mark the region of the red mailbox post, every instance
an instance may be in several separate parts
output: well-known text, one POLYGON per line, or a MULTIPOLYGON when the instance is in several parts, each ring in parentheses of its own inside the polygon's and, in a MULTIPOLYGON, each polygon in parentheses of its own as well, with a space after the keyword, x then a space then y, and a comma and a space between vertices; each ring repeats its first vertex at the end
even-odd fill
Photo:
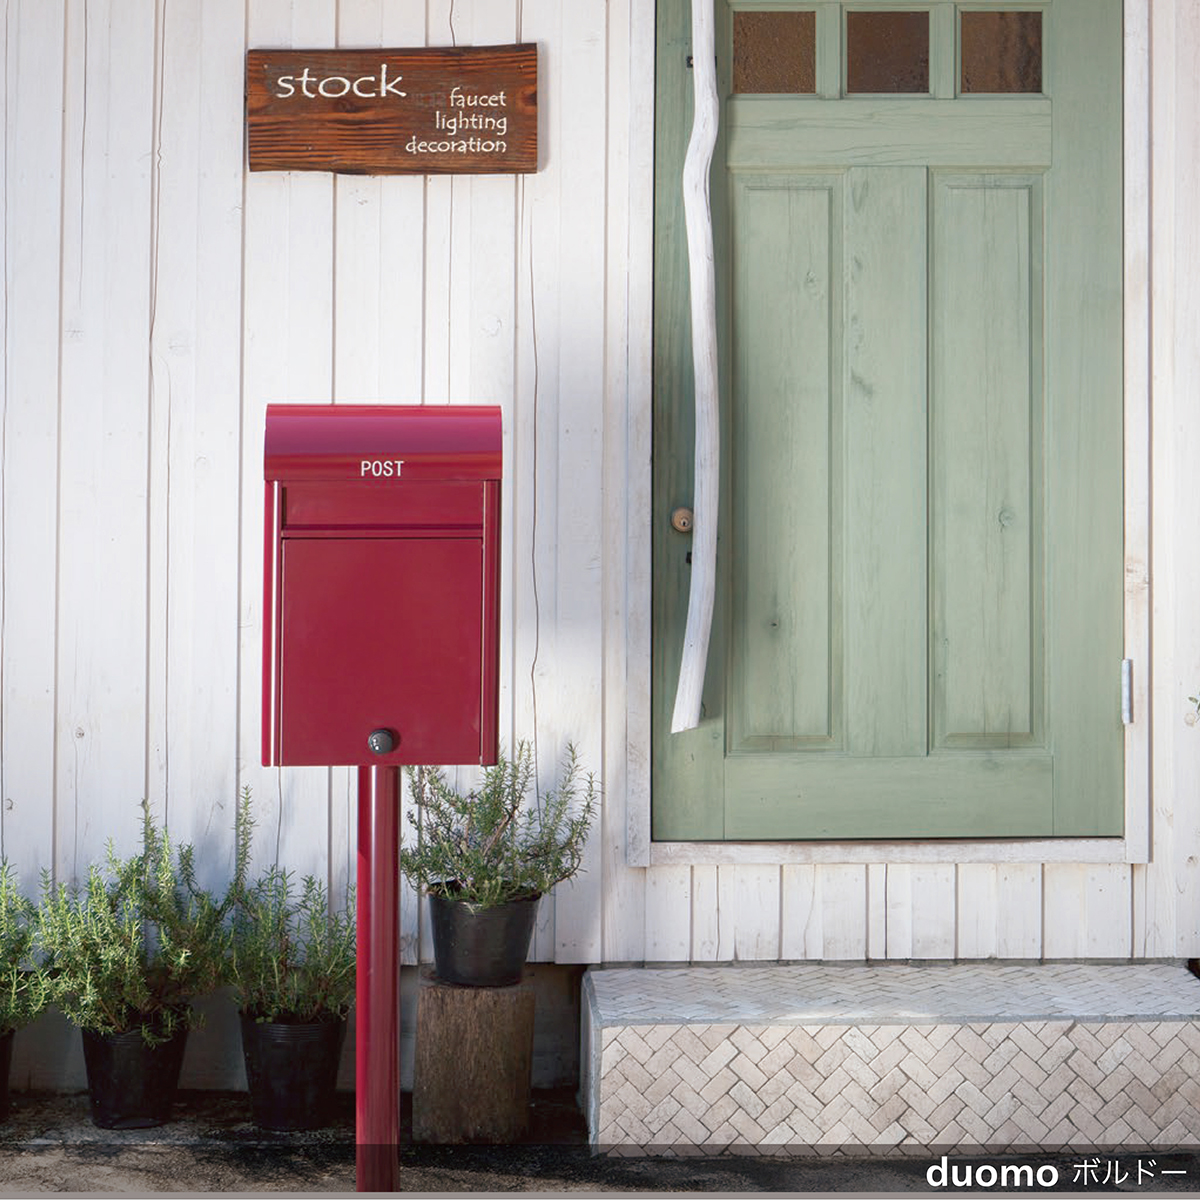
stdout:
POLYGON ((358 767, 357 994, 356 1095, 359 1191, 393 1191, 398 1184, 398 920, 399 766, 494 763, 497 756, 501 418, 495 406, 269 405, 265 438, 265 541, 263 679, 263 765, 352 765, 358 767))

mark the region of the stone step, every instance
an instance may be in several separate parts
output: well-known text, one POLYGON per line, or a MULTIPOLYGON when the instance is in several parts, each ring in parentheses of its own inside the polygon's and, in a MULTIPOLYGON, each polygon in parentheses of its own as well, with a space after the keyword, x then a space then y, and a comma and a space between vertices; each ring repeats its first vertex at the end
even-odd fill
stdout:
POLYGON ((1200 1146, 1200 983, 1182 963, 1071 964, 732 965, 677 968, 596 968, 586 974, 583 987, 584 1103, 592 1145, 609 1150, 718 1151, 731 1147, 822 1151, 928 1151, 931 1147, 982 1149, 1200 1146))

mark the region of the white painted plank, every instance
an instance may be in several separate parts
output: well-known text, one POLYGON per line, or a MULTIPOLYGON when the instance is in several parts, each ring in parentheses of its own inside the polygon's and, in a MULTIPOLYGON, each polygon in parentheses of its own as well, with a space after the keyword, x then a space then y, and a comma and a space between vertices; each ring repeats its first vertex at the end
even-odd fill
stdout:
POLYGON ((0 626, 0 852, 17 868, 24 891, 34 896, 40 872, 54 867, 56 571, 58 492, 60 213, 62 161, 65 11, 62 3, 27 0, 9 7, 3 60, 6 125, 3 163, 5 208, 4 361, 0 435, 0 553, 3 563, 0 626))
MULTIPOLYGON (((823 943, 821 957, 829 961, 861 960, 867 957, 868 906, 868 872, 866 867, 850 865, 822 865, 818 868, 822 910, 823 943)), ((874 890, 872 881, 872 904, 874 890)))
POLYGON ((119 853, 129 853, 138 845, 140 805, 146 786, 148 353, 150 257, 151 139, 154 26, 152 7, 98 2, 68 8, 64 129, 60 494, 58 623, 57 868, 62 879, 79 876, 112 837, 119 853))
MULTIPOLYGON (((558 685, 547 697, 543 728, 579 742, 587 763, 600 768, 603 732, 603 551, 602 530, 603 494, 604 332, 601 307, 594 307, 594 320, 580 322, 581 297, 604 295, 606 241, 594 235, 605 223, 605 126, 606 4, 591 0, 563 9, 559 109, 561 116, 557 154, 550 157, 547 175, 558 175, 561 239, 558 257, 558 329, 570 340, 571 352, 559 355, 556 387, 558 394, 556 449, 558 478, 566 482, 549 525, 556 540, 556 597, 555 664, 558 685)), ((600 838, 590 839, 578 885, 556 899, 556 961, 593 962, 602 957, 600 930, 602 867, 600 838)))
POLYGON ((864 868, 866 893, 865 912, 865 956, 871 960, 886 959, 887 955, 887 865, 882 863, 871 863, 864 868))
POLYGON ((1190 473, 1174 455, 1185 432, 1185 418, 1175 395, 1176 297, 1173 284, 1177 249, 1178 168, 1172 169, 1174 157, 1158 150, 1178 144, 1177 128, 1182 117, 1177 108, 1177 93, 1183 86, 1177 79, 1177 5, 1154 5, 1151 16, 1151 109, 1155 162, 1151 199, 1152 259, 1152 330, 1150 372, 1155 407, 1152 445, 1154 578, 1152 599, 1153 647, 1152 677, 1153 733, 1152 861, 1145 871, 1145 898, 1139 914, 1139 952, 1174 954, 1182 936, 1174 877, 1182 858, 1167 797, 1178 794, 1177 765, 1180 749, 1187 745, 1187 695, 1193 694, 1177 665, 1177 626, 1174 618, 1185 581, 1179 579, 1176 567, 1178 521, 1187 511, 1176 508, 1183 490, 1190 486, 1190 473))
POLYGON ((905 959, 913 957, 914 951, 913 926, 913 875, 915 868, 909 865, 888 864, 886 868, 885 887, 886 934, 885 941, 887 959, 905 959))
MULTIPOLYGON (((644 960, 648 963, 667 962, 687 962, 691 956, 691 869, 687 867, 650 868, 646 873, 645 900, 644 960)), ((614 955, 606 961, 624 961, 614 955)))
MULTIPOLYGON (((1167 316, 1175 344, 1167 350, 1173 365, 1173 378, 1165 381, 1173 394, 1159 430, 1163 438, 1162 457, 1171 457, 1175 469, 1156 511, 1170 526, 1166 569, 1173 572, 1175 588, 1167 633, 1176 656, 1164 673, 1168 693, 1163 707, 1157 709, 1166 732, 1164 751, 1171 756, 1165 775, 1155 774, 1161 808, 1169 808, 1172 840, 1163 859, 1172 869, 1169 881, 1175 904, 1175 953, 1195 955, 1200 947, 1200 858, 1195 851, 1200 838, 1200 814, 1193 800, 1200 792, 1200 728, 1180 723, 1185 695, 1200 695, 1200 632, 1195 619, 1195 599, 1200 582, 1200 522, 1196 513, 1194 467, 1200 447, 1200 424, 1197 420, 1196 388, 1200 370, 1200 283, 1190 265, 1200 251, 1200 162, 1194 150, 1200 137, 1200 85, 1194 63, 1200 48, 1200 14, 1195 5, 1181 4, 1168 7, 1175 15, 1172 70, 1175 87, 1172 125, 1165 131, 1160 143, 1175 150, 1173 184, 1175 210, 1164 251, 1172 260, 1158 264, 1165 269, 1163 278, 1174 285, 1167 316)), ((1156 831, 1166 823, 1165 815, 1155 822, 1156 831)))
POLYGON ((997 869, 996 954, 1003 959, 1037 959, 1043 956, 1043 919, 1042 910, 1043 868, 1033 864, 1001 864, 997 869))
POLYGON ((956 867, 946 864, 933 864, 912 867, 911 894, 912 957, 922 959, 951 959, 955 957, 956 867))
POLYGON ((645 597, 649 597, 649 470, 642 470, 642 439, 647 439, 650 402, 650 308, 652 246, 642 236, 652 228, 652 194, 644 195, 643 184, 652 183, 652 142, 637 114, 641 100, 633 91, 643 78, 633 50, 642 45, 641 11, 647 7, 616 0, 608 6, 609 59, 607 92, 608 138, 606 361, 602 538, 604 568, 604 765, 606 796, 602 898, 605 959, 638 960, 647 954, 636 919, 624 920, 643 906, 649 831, 633 827, 642 790, 648 788, 649 682, 650 642, 645 597))
MULTIPOLYGON (((153 105, 151 134, 150 213, 146 232, 150 243, 148 349, 149 353, 148 474, 146 561, 147 568, 146 777, 145 796, 170 829, 168 772, 171 747, 168 732, 170 693, 170 584, 170 469, 172 402, 168 339, 161 336, 160 304, 166 324, 178 321, 194 327, 194 313, 172 311, 174 281, 184 276, 186 252, 168 232, 163 247, 164 206, 170 214, 179 204, 169 173, 164 181, 164 96, 167 86, 165 14, 160 0, 155 0, 153 19, 153 105), (166 296, 160 295, 160 271, 165 266, 172 276, 166 283, 166 296), (164 185, 169 192, 164 205, 164 185)), ((182 66, 177 93, 180 110, 187 106, 194 60, 182 66)), ((184 11, 172 24, 195 38, 194 13, 184 11)), ((172 832, 177 840, 191 841, 179 827, 191 819, 182 813, 172 832)), ((189 154, 185 139, 178 145, 181 156, 189 154)))
POLYGON ((780 957, 784 959, 845 961, 885 957, 884 939, 885 921, 883 910, 885 867, 866 868, 850 865, 787 865, 781 868, 781 907, 782 913, 780 957), (878 947, 870 949, 872 936, 878 938, 878 947))
POLYGON ((1124 4, 1124 274, 1125 564, 1125 656, 1133 661, 1133 723, 1126 728, 1125 764, 1126 808, 1126 838, 1141 851, 1132 861, 1145 862, 1150 858, 1151 820, 1151 726, 1149 705, 1151 670, 1151 448, 1150 399, 1151 331, 1150 308, 1150 23, 1147 3, 1124 4))
POLYGON ((336 291, 334 345, 334 391, 336 400, 414 403, 421 401, 424 318, 422 311, 424 276, 424 181, 422 177, 337 176, 336 181, 336 291))
MULTIPOLYGON (((1157 640, 1150 642, 1149 631, 1161 610, 1161 601, 1170 595, 1169 573, 1158 559, 1159 544, 1154 541, 1154 585, 1151 589, 1150 543, 1164 532, 1151 499, 1157 490, 1169 495, 1173 476, 1169 462, 1158 451, 1149 420, 1150 391, 1164 334, 1159 325, 1157 270, 1174 264, 1158 235, 1159 229, 1169 246, 1170 232, 1162 220, 1166 205, 1174 202, 1172 186, 1151 185, 1151 129, 1155 120, 1163 125, 1170 109, 1160 101, 1174 77, 1157 58, 1153 75, 1150 68, 1152 54, 1167 53, 1161 34, 1169 12, 1140 3, 1125 5, 1125 249, 1126 341, 1124 358, 1126 397, 1126 654, 1135 660, 1134 728, 1127 730, 1126 789, 1134 794, 1143 793, 1140 818, 1152 843, 1149 865, 1134 868, 1134 953, 1152 958, 1175 953, 1175 892, 1170 882, 1176 868, 1164 839, 1173 836, 1154 812, 1152 771, 1160 746, 1153 734, 1151 699, 1158 700, 1157 672, 1163 656, 1157 640)), ((1168 331, 1171 325, 1170 305, 1160 311, 1168 331)), ((1169 46, 1176 42, 1172 29, 1169 46)))
POLYGON ((722 914, 720 902, 720 868, 713 866, 696 866, 691 868, 692 881, 691 914, 691 958, 694 963, 724 961, 732 958, 732 937, 729 931, 722 929, 722 914), (724 932, 724 945, 721 938, 724 932))
POLYGON ((820 873, 816 867, 805 865, 787 865, 780 868, 781 903, 780 908, 780 958, 784 960, 813 960, 823 958, 823 909, 820 890, 820 873))
POLYGON ((1131 869, 1127 866, 1100 866, 1087 868, 1086 898, 1088 915, 1087 939, 1085 953, 1088 958, 1129 958, 1132 953, 1132 900, 1131 869))
POLYGON ((1129 866, 1074 866, 1052 865, 1045 868, 1044 954, 1049 958, 1087 957, 1092 958, 1127 958, 1132 953, 1132 891, 1129 866))
MULTIPOLYGON (((555 163, 519 181, 517 211, 521 227, 517 259, 517 336, 513 439, 512 635, 514 737, 533 738, 540 764, 555 762, 568 737, 578 742, 589 763, 595 763, 601 751, 598 729, 573 728, 571 713, 558 710, 562 694, 559 670, 559 551, 556 521, 560 467, 558 450, 561 328, 559 269, 562 166, 555 163)), ((561 85, 562 58, 554 49, 563 47, 564 13, 559 5, 540 0, 522 5, 520 38, 539 43, 539 89, 544 96, 557 96, 561 85)), ((561 105, 545 104, 538 137, 556 145, 563 118, 561 105)), ((556 934, 550 920, 535 935, 534 957, 543 960, 553 959, 556 934)))
POLYGON ((1043 875, 1044 892, 1043 901, 1044 955, 1051 959, 1078 957, 1086 954, 1088 920, 1087 903, 1087 867, 1074 865, 1052 864, 1046 866, 1043 875))
MULTIPOLYGON (((253 787, 257 818, 256 861, 277 861, 298 873, 326 875, 330 812, 330 771, 325 768, 260 769, 260 703, 262 624, 262 460, 264 408, 271 401, 323 401, 333 397, 333 178, 323 173, 256 172, 246 175, 243 336, 242 469, 243 537, 239 610, 241 716, 239 754, 243 780, 253 787)), ((247 34, 251 46, 329 46, 336 35, 334 3, 296 4, 284 0, 257 0, 248 10, 247 34)))
MULTIPOLYGON (((627 135, 612 142, 628 147, 628 235, 624 242, 614 237, 613 245, 625 247, 625 263, 617 253, 610 258, 610 271, 624 277, 628 311, 624 329, 611 325, 618 344, 609 349, 609 365, 620 364, 626 371, 625 451, 617 465, 624 476, 608 492, 626 496, 626 514, 622 546, 615 560, 625 560, 626 577, 619 603, 626 617, 621 640, 627 658, 624 671, 628 777, 624 791, 627 829, 626 860, 630 867, 648 866, 650 858, 650 746, 652 557, 651 553, 652 489, 652 406, 653 187, 654 19, 653 6, 632 2, 629 21, 627 90, 613 77, 610 97, 628 96, 627 120, 612 119, 610 127, 627 135)), ((623 184, 623 175, 615 168, 610 176, 614 190, 623 184)), ((610 283, 610 296, 618 289, 610 283)))
POLYGON ((425 236, 424 339, 422 396, 429 403, 446 403, 452 399, 450 385, 451 331, 451 291, 453 192, 453 179, 449 176, 427 176, 425 180, 425 236))
MULTIPOLYGON (((453 244, 453 206, 455 181, 451 176, 426 176, 425 317, 425 375, 422 392, 427 401, 445 403, 452 399, 450 379, 452 346, 452 279, 455 248, 453 244)), ((457 44, 453 0, 427 0, 426 9, 427 45, 452 46, 457 44)))
POLYGON ((195 843, 202 882, 222 888, 232 871, 237 774, 238 479, 239 465, 242 142, 242 46, 245 18, 244 0, 217 0, 201 7, 159 5, 153 283, 151 328, 150 719, 150 794, 178 840, 195 843))
POLYGON ((1041 956, 1041 868, 1031 864, 992 865, 965 864, 958 867, 957 904, 958 945, 956 957, 967 959, 993 957, 1008 959, 1034 959, 1041 956))
POLYGON ((780 957, 781 906, 780 885, 780 868, 771 866, 721 868, 721 903, 732 925, 733 957, 735 961, 777 961, 780 957))
MULTIPOLYGON (((455 179, 450 176, 426 176, 425 312, 424 397, 431 402, 447 402, 453 399, 451 383, 451 361, 453 352, 454 300, 453 276, 456 248, 454 244, 454 219, 455 179)), ((452 46, 459 44, 454 0, 426 0, 427 45, 452 46)), ((542 905, 540 916, 544 917, 548 905, 542 905)))
POLYGON ((997 955, 997 931, 996 927, 998 882, 996 866, 988 864, 963 864, 957 870, 957 945, 954 957, 966 959, 990 958, 997 955))

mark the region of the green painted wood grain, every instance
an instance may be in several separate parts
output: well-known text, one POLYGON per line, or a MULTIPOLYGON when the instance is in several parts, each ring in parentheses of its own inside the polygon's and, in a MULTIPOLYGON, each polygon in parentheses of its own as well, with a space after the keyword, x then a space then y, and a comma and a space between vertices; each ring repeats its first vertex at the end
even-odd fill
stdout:
POLYGON ((1043 99, 898 100, 873 98, 838 99, 738 96, 725 105, 730 129, 728 163, 732 169, 808 169, 857 165, 919 166, 967 169, 983 165, 1026 170, 1050 166, 1052 149, 1051 104, 1043 99))
POLYGON ((932 350, 930 389, 931 659, 933 745, 946 748, 1042 745, 1045 683, 1042 507, 1042 191, 1039 178, 1002 175, 967 177, 935 173, 933 181, 930 334, 932 350))
POLYGON ((848 171, 844 210, 847 275, 846 324, 844 341, 846 402, 846 712, 848 748, 853 755, 880 756, 924 755, 927 749, 926 434, 926 172, 920 168, 855 168, 848 171))
POLYGON ((840 178, 834 177, 747 177, 733 181, 734 369, 730 400, 733 413, 733 534, 728 555, 733 581, 728 744, 733 748, 784 749, 803 744, 837 747, 841 742, 842 674, 840 626, 840 511, 841 482, 839 374, 833 351, 841 342, 840 178))

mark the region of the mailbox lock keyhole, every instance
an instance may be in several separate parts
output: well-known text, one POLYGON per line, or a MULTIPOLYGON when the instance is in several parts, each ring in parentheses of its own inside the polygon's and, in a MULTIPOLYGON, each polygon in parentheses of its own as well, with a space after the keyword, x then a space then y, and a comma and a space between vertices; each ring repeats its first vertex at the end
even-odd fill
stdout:
POLYGON ((397 738, 389 729, 376 729, 370 733, 367 739, 368 748, 375 754, 380 756, 389 754, 396 748, 397 738))

